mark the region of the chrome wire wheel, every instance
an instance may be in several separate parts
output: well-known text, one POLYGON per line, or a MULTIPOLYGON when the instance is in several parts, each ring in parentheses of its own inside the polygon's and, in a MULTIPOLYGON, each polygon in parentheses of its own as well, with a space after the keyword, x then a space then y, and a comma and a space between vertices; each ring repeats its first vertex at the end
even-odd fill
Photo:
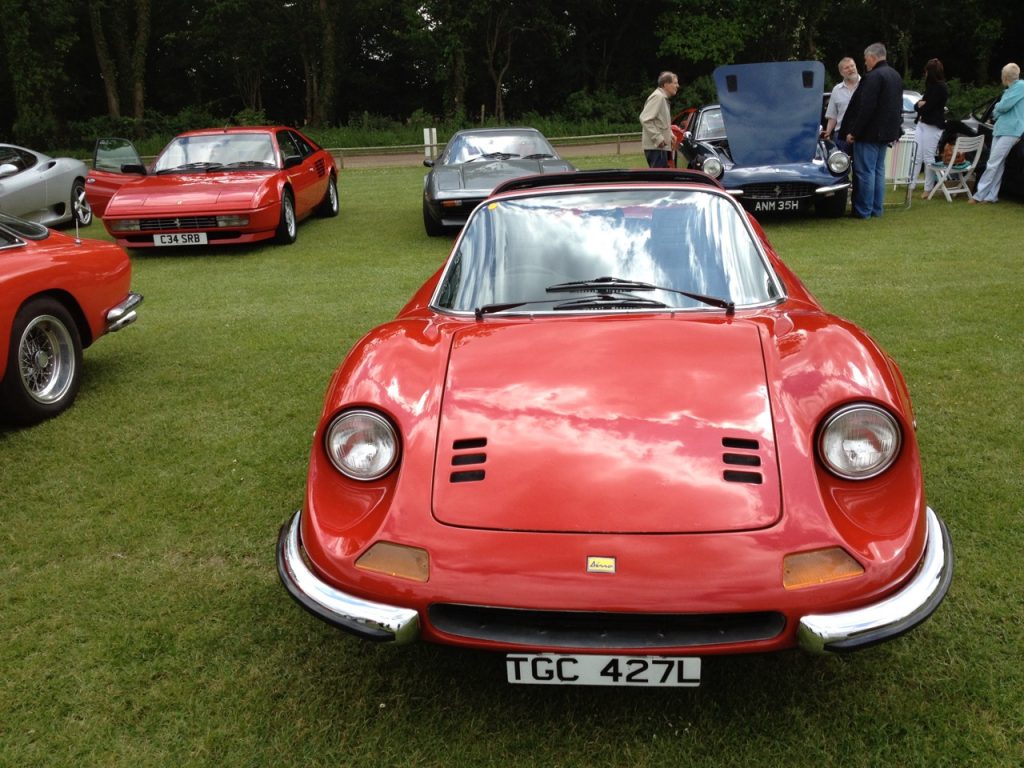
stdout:
POLYGON ((22 333, 18 347, 18 362, 21 379, 25 392, 39 404, 50 405, 59 402, 68 394, 75 380, 76 366, 75 342, 70 331, 60 319, 51 315, 40 315, 33 318, 22 333))

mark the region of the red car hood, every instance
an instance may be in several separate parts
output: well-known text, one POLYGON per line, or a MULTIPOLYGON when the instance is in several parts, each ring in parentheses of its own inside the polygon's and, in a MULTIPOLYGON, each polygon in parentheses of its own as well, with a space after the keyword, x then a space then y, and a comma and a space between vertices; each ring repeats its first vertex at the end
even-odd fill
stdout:
POLYGON ((759 333, 753 324, 725 320, 706 321, 658 318, 546 321, 508 325, 480 324, 455 336, 440 419, 432 511, 439 522, 462 527, 553 532, 681 533, 752 530, 772 525, 780 516, 780 490, 771 414, 759 333))
POLYGON ((112 198, 106 209, 106 215, 151 215, 195 213, 253 208, 269 177, 267 173, 222 173, 217 174, 172 174, 161 176, 150 176, 122 187, 112 198))

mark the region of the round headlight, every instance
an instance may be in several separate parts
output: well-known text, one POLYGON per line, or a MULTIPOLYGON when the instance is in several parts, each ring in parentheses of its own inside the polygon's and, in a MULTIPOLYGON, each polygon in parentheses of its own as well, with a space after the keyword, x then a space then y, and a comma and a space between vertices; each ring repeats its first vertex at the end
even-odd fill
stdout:
POLYGON ((702 170, 710 176, 717 179, 722 175, 723 169, 723 165, 717 157, 711 157, 709 156, 703 161, 702 170))
POLYGON ((324 437, 324 444, 328 457, 337 470, 351 479, 365 481, 376 480, 388 474, 397 463, 399 448, 398 436, 391 424, 386 418, 372 411, 356 410, 342 413, 331 422, 324 437))
POLYGON ((836 151, 828 156, 828 166, 831 171, 836 174, 844 174, 849 170, 850 164, 850 159, 848 155, 841 151, 836 151))
POLYGON ((831 472, 844 479, 859 480, 875 477, 890 467, 898 455, 902 438, 900 426, 895 418, 881 407, 865 404, 857 404, 845 407, 835 412, 826 419, 819 437, 819 452, 821 460, 831 472))

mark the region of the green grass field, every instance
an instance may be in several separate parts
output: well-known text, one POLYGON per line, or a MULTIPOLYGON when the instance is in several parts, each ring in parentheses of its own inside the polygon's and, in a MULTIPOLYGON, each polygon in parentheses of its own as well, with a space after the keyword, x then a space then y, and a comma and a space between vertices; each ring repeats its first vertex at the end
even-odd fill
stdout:
MULTIPOLYGON (((0 766, 843 766, 1020 766, 1024 761, 1024 577, 1024 443, 1020 427, 1024 349, 1022 203, 977 206, 933 200, 870 221, 798 219, 766 222, 770 239, 826 307, 865 326, 900 362, 914 396, 929 502, 949 525, 958 569, 948 599, 930 621, 902 639, 843 658, 820 658, 798 653, 706 659, 700 689, 652 690, 507 686, 502 656, 426 645, 398 648, 367 644, 329 627, 300 610, 279 585, 273 559, 278 527, 302 502, 307 454, 328 377, 352 343, 375 324, 391 317, 445 258, 451 239, 427 239, 420 218, 421 167, 344 171, 340 217, 303 223, 294 247, 134 253, 134 288, 147 296, 136 325, 87 349, 82 393, 71 411, 38 427, 0 434, 0 766)), ((589 158, 587 168, 635 162, 640 158, 589 158)), ((104 237, 99 223, 83 234, 104 237)))

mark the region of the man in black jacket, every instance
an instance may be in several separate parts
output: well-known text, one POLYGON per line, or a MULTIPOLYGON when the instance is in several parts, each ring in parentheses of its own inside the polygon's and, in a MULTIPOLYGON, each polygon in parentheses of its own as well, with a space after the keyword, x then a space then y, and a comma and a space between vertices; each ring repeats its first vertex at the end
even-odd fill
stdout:
POLYGON ((862 78, 843 122, 847 133, 846 140, 854 146, 854 180, 853 215, 859 219, 882 215, 885 190, 885 164, 887 147, 901 136, 902 130, 902 101, 903 81, 898 72, 887 64, 885 46, 880 42, 869 46, 863 54, 867 72, 862 78))

